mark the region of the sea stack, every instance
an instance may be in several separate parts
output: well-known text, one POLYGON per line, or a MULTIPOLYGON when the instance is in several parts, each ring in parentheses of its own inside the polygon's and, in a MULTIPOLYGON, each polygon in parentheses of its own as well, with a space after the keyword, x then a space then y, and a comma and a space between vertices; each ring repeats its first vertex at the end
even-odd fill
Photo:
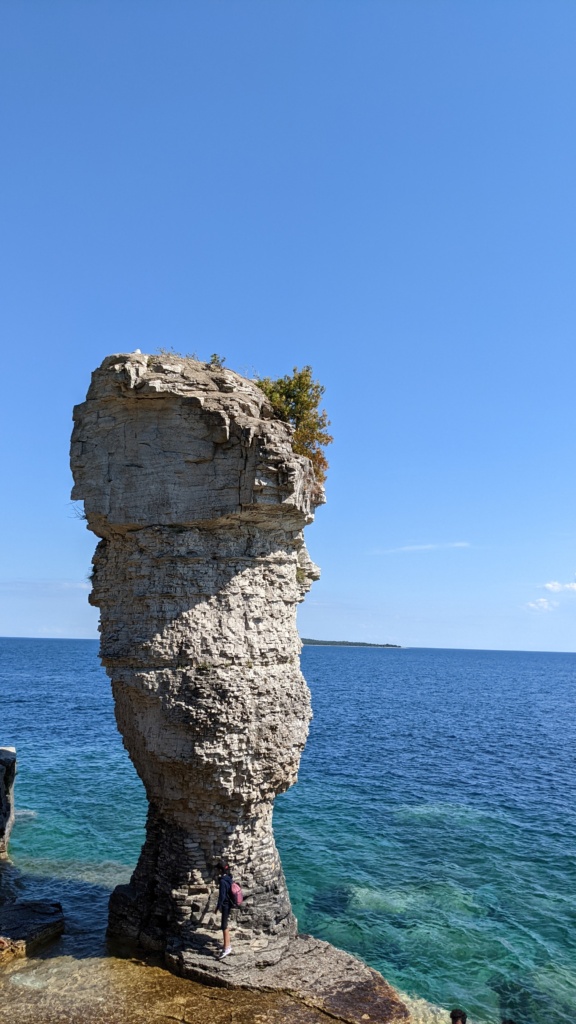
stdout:
POLYGON ((0 747, 0 860, 6 860, 8 856, 8 843, 14 820, 14 812, 13 789, 16 772, 16 751, 14 747, 0 747))
POLYGON ((82 499, 89 528, 101 538, 94 557, 91 602, 101 610, 101 658, 112 681, 118 725, 132 760, 146 788, 149 804, 146 840, 130 884, 113 892, 108 929, 177 958, 181 950, 207 952, 216 950, 215 881, 218 860, 227 858, 245 891, 245 902, 234 914, 234 949, 259 964, 277 963, 297 929, 272 831, 273 798, 295 782, 311 715, 309 691, 299 668, 300 641, 295 624, 296 608, 319 573, 307 554, 302 531, 324 498, 309 460, 291 451, 292 427, 276 419, 268 400, 256 384, 226 369, 175 356, 110 355, 94 373, 86 401, 75 408, 71 455, 75 499, 82 499))
POLYGON ((272 830, 273 799, 295 782, 311 716, 310 695, 299 665, 301 643, 295 626, 295 610, 319 572, 306 551, 302 533, 324 496, 309 460, 292 452, 292 427, 274 418, 273 408, 256 384, 228 370, 173 355, 148 356, 138 353, 109 356, 94 373, 86 401, 75 408, 71 460, 75 483, 72 498, 83 500, 88 526, 100 539, 95 555, 91 602, 100 608, 101 658, 112 681, 118 727, 150 800, 145 842, 130 884, 116 888, 110 900, 109 934, 133 938, 147 948, 159 950, 172 971, 210 984, 286 992, 301 1004, 295 1015, 309 1021, 311 1006, 349 1024, 406 1022, 407 1008, 380 975, 350 955, 314 938, 298 934, 272 830), (218 961, 217 865, 226 858, 245 892, 245 902, 232 912, 233 955, 218 961))

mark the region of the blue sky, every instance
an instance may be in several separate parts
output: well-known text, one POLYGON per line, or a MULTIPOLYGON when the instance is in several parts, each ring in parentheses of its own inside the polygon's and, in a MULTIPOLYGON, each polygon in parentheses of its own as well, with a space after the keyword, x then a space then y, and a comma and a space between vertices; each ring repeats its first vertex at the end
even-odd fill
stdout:
POLYGON ((423 646, 576 651, 575 351, 576 297, 576 6, 567 0, 347 0, 93 0, 4 0, 0 41, 3 160, 0 196, 3 242, 1 323, 3 356, 0 635, 96 636, 97 613, 86 604, 93 539, 71 509, 68 452, 72 405, 83 400, 91 372, 108 353, 169 346, 207 358, 216 350, 240 372, 278 375, 309 362, 326 388, 325 402, 332 424, 328 500, 308 534, 309 549, 324 571, 298 615, 302 635, 423 646))

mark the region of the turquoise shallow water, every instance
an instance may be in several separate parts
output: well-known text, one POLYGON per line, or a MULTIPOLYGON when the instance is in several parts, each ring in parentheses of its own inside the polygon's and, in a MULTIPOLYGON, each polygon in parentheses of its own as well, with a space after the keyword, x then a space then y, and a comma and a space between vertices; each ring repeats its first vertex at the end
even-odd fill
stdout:
MULTIPOLYGON (((576 655, 499 652, 304 648, 302 667, 311 687, 315 715, 297 786, 276 801, 275 832, 300 926, 365 958, 401 990, 443 1006, 463 1005, 478 1024, 497 1024, 506 1015, 519 1024, 566 1024, 576 1019, 576 810, 576 695, 576 655)), ((104 915, 109 888, 126 877, 140 850, 145 812, 145 796, 116 732, 108 680, 97 660, 97 641, 0 639, 0 742, 18 747, 17 820, 10 849, 17 866, 29 873, 25 891, 63 899, 70 924, 64 950, 79 955, 90 949, 91 931, 104 915)))

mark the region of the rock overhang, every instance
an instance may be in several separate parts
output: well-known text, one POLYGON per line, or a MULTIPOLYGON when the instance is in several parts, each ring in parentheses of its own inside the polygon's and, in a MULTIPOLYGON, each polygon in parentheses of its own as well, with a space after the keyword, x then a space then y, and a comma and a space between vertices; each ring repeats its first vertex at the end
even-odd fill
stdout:
POLYGON ((211 367, 191 359, 130 353, 109 356, 93 374, 86 401, 75 407, 71 452, 75 479, 72 499, 83 498, 85 510, 99 531, 123 530, 156 525, 176 527, 203 524, 233 516, 257 522, 264 530, 280 514, 293 529, 302 529, 313 517, 314 509, 325 500, 323 490, 316 480, 310 460, 292 451, 292 426, 274 418, 272 407, 258 385, 229 370, 211 367))

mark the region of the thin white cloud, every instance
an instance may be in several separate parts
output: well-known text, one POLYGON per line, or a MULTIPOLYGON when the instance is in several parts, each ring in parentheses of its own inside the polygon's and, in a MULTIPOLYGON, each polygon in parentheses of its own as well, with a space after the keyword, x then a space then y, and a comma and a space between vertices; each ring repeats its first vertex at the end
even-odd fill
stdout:
POLYGON ((576 582, 568 583, 562 583, 555 581, 551 581, 551 582, 544 584, 544 589, 553 592, 572 591, 576 591, 576 582))
POLYGON ((459 542, 421 544, 409 545, 393 548, 380 550, 376 553, 383 554, 389 554, 413 552, 433 551, 460 548, 470 548, 470 542, 457 541, 459 542))
POLYGON ((78 590, 91 591, 91 584, 85 581, 67 580, 0 580, 0 592, 5 593, 26 594, 67 591, 68 590, 78 590))
POLYGON ((527 607, 530 609, 537 611, 551 611, 558 606, 558 601, 551 601, 546 598, 540 598, 532 602, 528 602, 527 607))

